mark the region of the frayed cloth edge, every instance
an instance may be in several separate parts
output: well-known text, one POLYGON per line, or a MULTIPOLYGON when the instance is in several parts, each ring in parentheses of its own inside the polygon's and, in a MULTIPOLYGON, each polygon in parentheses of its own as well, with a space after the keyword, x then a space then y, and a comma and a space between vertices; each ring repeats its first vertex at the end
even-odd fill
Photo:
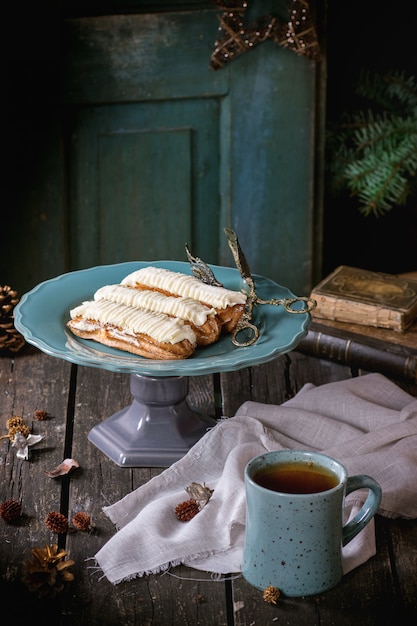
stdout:
MULTIPOLYGON (((95 565, 88 566, 88 569, 94 570, 91 574, 95 574, 100 573, 99 580, 105 577, 114 585, 120 584, 121 582, 133 580, 137 578, 142 578, 149 575, 163 574, 172 568, 185 564, 191 567, 194 560, 200 560, 211 556, 218 553, 218 549, 212 551, 208 551, 204 553, 197 554, 179 559, 174 559, 155 567, 156 568, 142 570, 113 580, 105 572, 101 567, 99 562, 96 557, 90 557, 84 561, 94 561, 95 565)), ((216 572, 212 572, 210 573, 217 574, 216 572)))

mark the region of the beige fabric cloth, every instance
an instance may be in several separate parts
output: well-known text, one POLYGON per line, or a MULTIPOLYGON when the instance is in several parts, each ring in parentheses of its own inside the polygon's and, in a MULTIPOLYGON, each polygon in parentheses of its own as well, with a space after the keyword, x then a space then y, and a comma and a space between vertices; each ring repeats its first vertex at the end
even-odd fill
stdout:
MULTIPOLYGON (((376 479, 382 487, 382 499, 379 514, 389 517, 417 518, 417 400, 380 374, 369 375, 319 386, 306 384, 294 398, 278 406, 246 401, 233 417, 223 419, 196 443, 182 459, 118 502, 103 509, 119 530, 95 555, 97 565, 112 583, 152 573, 157 573, 182 563, 204 571, 219 574, 240 572, 245 528, 245 514, 244 467, 251 458, 266 451, 287 448, 319 450, 341 461, 350 475, 367 474, 376 479), (189 497, 184 488, 194 481, 207 484, 214 492, 207 506, 191 520, 185 523, 178 521, 174 513, 175 506, 189 497)), ((375 554, 374 525, 373 521, 343 549, 344 574, 375 554)), ((354 515, 362 503, 367 491, 359 491, 346 497, 345 516, 354 515)))

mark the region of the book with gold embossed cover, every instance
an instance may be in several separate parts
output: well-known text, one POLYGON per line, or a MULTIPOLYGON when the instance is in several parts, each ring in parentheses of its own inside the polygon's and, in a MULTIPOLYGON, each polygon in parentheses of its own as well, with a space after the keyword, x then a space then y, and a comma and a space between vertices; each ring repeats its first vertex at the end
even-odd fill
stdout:
POLYGON ((343 265, 338 267, 312 290, 311 297, 318 303, 312 314, 313 318, 325 319, 391 329, 398 331, 405 331, 417 317, 417 280, 410 279, 396 275, 370 271, 343 265))

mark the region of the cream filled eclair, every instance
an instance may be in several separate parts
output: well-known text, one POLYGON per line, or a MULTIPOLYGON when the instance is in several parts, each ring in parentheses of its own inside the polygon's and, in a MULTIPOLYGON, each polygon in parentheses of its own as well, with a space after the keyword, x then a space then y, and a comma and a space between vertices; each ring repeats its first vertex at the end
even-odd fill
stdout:
POLYGON ((106 300, 95 300, 84 302, 70 311, 70 319, 67 323, 68 328, 76 335, 84 339, 91 339, 105 345, 145 357, 151 359, 185 359, 193 354, 196 346, 196 336, 192 328, 181 319, 171 317, 165 314, 146 311, 138 308, 106 300))
POLYGON ((243 292, 231 290, 225 288, 207 284, 193 276, 153 266, 146 266, 129 274, 121 281, 122 285, 144 290, 153 290, 168 296, 175 296, 188 297, 198 301, 206 306, 214 308, 225 332, 230 332, 234 330, 243 312, 247 297, 243 292))
POLYGON ((118 284, 101 286, 94 294, 94 300, 107 300, 157 313, 163 313, 171 317, 182 319, 186 323, 190 325, 195 332, 197 345, 202 346, 212 344, 218 340, 221 330, 221 325, 217 317, 215 309, 189 297, 167 296, 159 292, 148 290, 141 290, 118 284))

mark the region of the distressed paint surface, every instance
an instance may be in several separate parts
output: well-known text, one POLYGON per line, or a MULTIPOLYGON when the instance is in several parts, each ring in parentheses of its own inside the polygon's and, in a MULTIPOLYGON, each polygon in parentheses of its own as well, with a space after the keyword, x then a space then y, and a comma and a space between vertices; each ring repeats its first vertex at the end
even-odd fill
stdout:
POLYGON ((128 260, 169 259, 186 260, 185 245, 207 262, 234 266, 223 231, 225 226, 235 229, 253 272, 265 275, 302 296, 317 282, 312 270, 318 253, 316 241, 320 235, 319 211, 315 205, 315 130, 316 64, 267 41, 215 72, 208 67, 218 27, 218 9, 209 9, 73 18, 64 20, 58 85, 52 80, 48 87, 54 97, 38 107, 41 112, 32 128, 36 142, 25 133, 28 120, 16 131, 16 163, 29 151, 32 165, 27 167, 25 182, 15 197, 15 210, 11 212, 13 243, 7 240, 0 259, 3 278, 23 293, 41 281, 73 269, 128 260), (9 262, 15 248, 20 249, 19 264, 9 262))

